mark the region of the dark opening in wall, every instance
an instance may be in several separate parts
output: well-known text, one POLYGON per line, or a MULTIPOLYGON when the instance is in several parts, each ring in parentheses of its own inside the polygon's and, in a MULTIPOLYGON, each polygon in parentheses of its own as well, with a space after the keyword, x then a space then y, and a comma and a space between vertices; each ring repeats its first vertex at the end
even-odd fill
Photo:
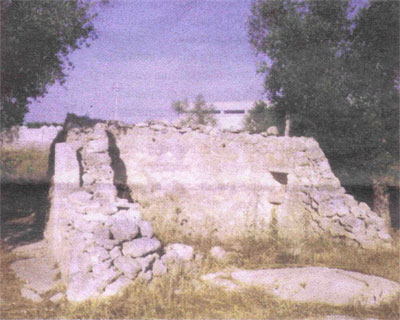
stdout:
POLYGON ((77 158, 79 166, 79 184, 81 188, 83 184, 83 182, 82 178, 84 171, 83 173, 82 157, 82 153, 81 155, 82 148, 81 148, 77 150, 77 158))
POLYGON ((270 173, 271 173, 274 179, 278 182, 283 185, 287 185, 288 181, 287 174, 288 176, 288 173, 280 172, 275 172, 271 171, 270 173))

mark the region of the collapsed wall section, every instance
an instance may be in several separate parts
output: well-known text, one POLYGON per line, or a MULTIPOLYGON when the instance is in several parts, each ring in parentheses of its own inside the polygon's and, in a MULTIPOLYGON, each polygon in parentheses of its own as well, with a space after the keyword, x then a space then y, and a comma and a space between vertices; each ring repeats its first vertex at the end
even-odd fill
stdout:
POLYGON ((391 239, 383 219, 370 210, 366 204, 359 203, 342 188, 339 181, 332 172, 328 161, 315 139, 299 137, 279 137, 256 134, 223 132, 206 126, 179 127, 162 122, 150 123, 127 126, 114 125, 109 128, 116 138, 121 158, 126 165, 127 182, 132 192, 132 197, 145 205, 146 218, 156 222, 160 228, 172 228, 189 237, 213 237, 225 241, 253 233, 261 234, 270 230, 271 226, 278 229, 280 234, 292 239, 319 236, 324 234, 366 247, 374 247, 388 243, 391 239))
POLYGON ((67 287, 67 298, 71 301, 82 301, 89 298, 113 295, 138 277, 148 281, 166 271, 164 263, 160 260, 161 244, 154 236, 150 223, 142 220, 138 205, 117 197, 117 190, 113 183, 114 176, 109 153, 109 144, 105 124, 97 124, 94 128, 80 129, 71 129, 64 143, 55 144, 55 169, 51 194, 51 204, 50 215, 45 234, 61 271, 62 278, 67 287))

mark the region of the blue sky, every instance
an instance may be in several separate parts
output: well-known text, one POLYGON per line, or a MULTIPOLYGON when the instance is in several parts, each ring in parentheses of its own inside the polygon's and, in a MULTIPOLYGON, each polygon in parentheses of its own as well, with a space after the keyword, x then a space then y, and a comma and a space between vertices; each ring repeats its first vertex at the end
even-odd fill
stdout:
POLYGON ((26 117, 26 121, 63 121, 67 112, 107 119, 113 119, 116 104, 118 107, 117 118, 126 121, 141 121, 151 118, 169 118, 173 116, 171 105, 174 100, 186 98, 192 99, 201 92, 207 101, 236 101, 261 99, 263 95, 262 76, 256 74, 256 58, 247 38, 246 22, 250 11, 251 1, 238 0, 162 1, 112 0, 110 6, 103 7, 95 21, 99 36, 90 46, 76 51, 70 57, 75 66, 63 87, 56 85, 50 87, 46 96, 40 100, 29 104, 30 111, 26 117))

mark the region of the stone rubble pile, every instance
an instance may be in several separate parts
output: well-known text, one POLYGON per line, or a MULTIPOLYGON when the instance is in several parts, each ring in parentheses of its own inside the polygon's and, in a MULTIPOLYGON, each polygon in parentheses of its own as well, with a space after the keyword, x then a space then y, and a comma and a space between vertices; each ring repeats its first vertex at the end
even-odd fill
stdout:
POLYGON ((22 281, 21 296, 38 303, 43 301, 45 296, 50 292, 50 301, 54 303, 64 299, 64 293, 55 291, 60 291, 62 283, 59 272, 60 272, 52 255, 49 251, 46 241, 42 239, 42 241, 18 247, 12 251, 16 258, 16 260, 10 266, 16 277, 22 281))
MULTIPOLYGON (((193 259, 193 248, 178 244, 173 248, 167 248, 163 250, 161 243, 154 236, 151 224, 147 221, 142 220, 139 205, 117 197, 117 190, 113 183, 114 172, 111 166, 111 159, 108 153, 109 145, 105 124, 97 124, 94 128, 79 132, 80 129, 72 129, 66 141, 77 146, 77 153, 80 160, 81 186, 67 197, 68 209, 68 218, 64 222, 64 228, 59 231, 65 233, 65 246, 70 247, 68 261, 64 261, 67 286, 67 300, 72 301, 80 301, 96 297, 105 297, 113 295, 137 278, 149 281, 154 277, 164 274, 172 260, 188 261, 193 259), (191 251, 191 255, 186 252, 189 247, 191 251)), ((58 259, 66 260, 66 256, 58 259)))

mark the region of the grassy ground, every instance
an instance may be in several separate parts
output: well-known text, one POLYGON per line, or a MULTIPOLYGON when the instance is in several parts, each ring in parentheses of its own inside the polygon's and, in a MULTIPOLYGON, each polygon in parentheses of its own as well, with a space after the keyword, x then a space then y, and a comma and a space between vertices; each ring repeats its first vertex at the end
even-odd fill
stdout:
POLYGON ((218 262, 209 256, 209 243, 193 243, 197 251, 205 254, 199 272, 194 278, 180 270, 153 281, 150 285, 137 282, 128 287, 122 296, 101 300, 95 300, 74 305, 65 301, 56 304, 46 301, 40 304, 31 303, 19 296, 20 284, 7 266, 16 259, 11 253, 1 248, 1 282, 0 317, 4 319, 15 318, 160 318, 260 318, 301 318, 315 316, 319 317, 330 314, 343 314, 359 317, 372 317, 382 319, 396 319, 400 318, 399 307, 399 298, 377 308, 364 309, 358 306, 344 307, 333 307, 328 305, 286 302, 267 295, 259 289, 251 289, 241 292, 225 292, 224 290, 203 285, 198 279, 199 275, 231 267, 250 268, 262 268, 311 265, 335 267, 378 275, 400 282, 400 275, 398 271, 399 253, 398 246, 392 250, 378 251, 363 250, 335 244, 328 241, 307 242, 297 245, 269 239, 243 239, 234 249, 228 246, 224 247, 232 252, 226 262, 218 262))
POLYGON ((48 167, 49 151, 45 149, 26 148, 16 149, 2 147, 0 154, 0 175, 2 184, 6 183, 29 184, 40 184, 48 182, 48 175, 47 177, 48 167))
MULTIPOLYGON (((17 258, 3 247, 0 248, 0 319, 32 318, 36 319, 61 318, 181 318, 191 319, 196 318, 250 318, 265 319, 319 317, 330 314, 342 314, 358 317, 370 317, 382 319, 400 319, 399 298, 373 309, 365 309, 358 306, 340 307, 317 304, 306 304, 285 302, 267 295, 259 289, 248 289, 242 292, 227 292, 221 289, 205 286, 198 279, 203 274, 222 270, 226 268, 269 268, 290 267, 310 265, 334 267, 376 275, 400 282, 399 262, 400 258, 399 235, 394 234, 396 244, 392 250, 366 250, 335 243, 326 239, 310 240, 296 243, 277 237, 274 233, 263 237, 251 236, 224 245, 225 249, 230 252, 225 262, 215 261, 208 253, 212 246, 221 244, 208 240, 185 239, 166 228, 158 231, 157 235, 164 243, 173 242, 183 242, 194 246, 196 253, 202 253, 204 258, 200 264, 198 273, 193 277, 179 269, 163 277, 154 280, 150 285, 137 282, 128 287, 121 296, 102 300, 95 300, 78 304, 74 304, 64 301, 54 304, 47 299, 38 305, 20 297, 21 284, 10 270, 9 265, 17 258)), ((48 154, 32 150, 19 151, 3 150, 1 156, 2 178, 10 182, 33 182, 47 181, 47 160, 48 154)), ((23 206, 33 202, 31 197, 21 197, 19 205, 23 206)))

